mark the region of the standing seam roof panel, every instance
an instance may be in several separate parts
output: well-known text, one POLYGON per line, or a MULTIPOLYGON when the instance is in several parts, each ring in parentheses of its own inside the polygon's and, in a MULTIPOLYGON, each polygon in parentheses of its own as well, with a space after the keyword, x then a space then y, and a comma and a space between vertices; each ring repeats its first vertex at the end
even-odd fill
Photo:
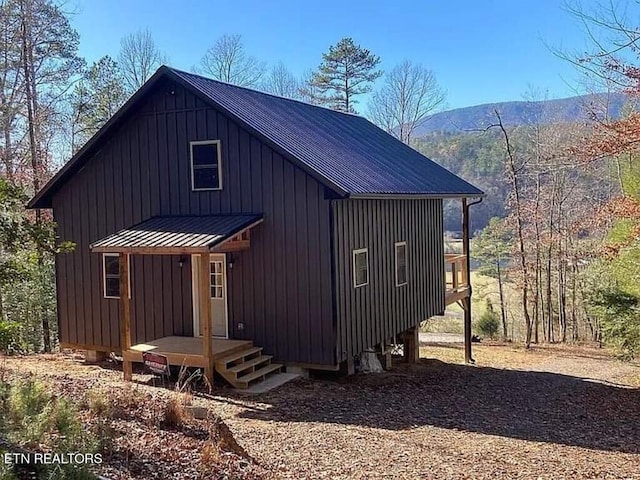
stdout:
POLYGON ((90 248, 111 248, 115 249, 130 248, 198 248, 211 247, 258 222, 263 218, 261 214, 240 214, 238 215, 179 216, 154 217, 101 239, 92 244, 90 248))
POLYGON ((229 111, 287 152, 343 189, 353 194, 382 194, 483 195, 481 191, 393 137, 363 118, 223 83, 192 74, 171 69, 171 71, 211 100, 229 111))

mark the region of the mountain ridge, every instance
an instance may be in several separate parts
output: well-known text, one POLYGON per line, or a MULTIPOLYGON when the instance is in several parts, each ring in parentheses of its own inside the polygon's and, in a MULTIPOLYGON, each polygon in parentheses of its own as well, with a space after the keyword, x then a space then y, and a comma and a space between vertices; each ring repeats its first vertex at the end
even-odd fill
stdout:
POLYGON ((570 97, 537 101, 528 101, 524 100, 490 103, 458 108, 436 113, 428 117, 416 130, 413 137, 419 137, 437 132, 454 133, 484 129, 496 122, 495 109, 499 111, 504 125, 511 127, 539 123, 589 121, 594 115, 599 118, 619 118, 625 105, 629 99, 624 93, 597 93, 570 97))

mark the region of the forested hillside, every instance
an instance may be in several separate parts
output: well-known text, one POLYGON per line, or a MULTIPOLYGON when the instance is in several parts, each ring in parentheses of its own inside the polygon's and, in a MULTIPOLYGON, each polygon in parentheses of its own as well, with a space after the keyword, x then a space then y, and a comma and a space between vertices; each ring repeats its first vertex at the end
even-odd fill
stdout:
MULTIPOLYGON (((430 133, 415 140, 414 146, 423 154, 482 189, 486 195, 481 204, 473 207, 471 219, 472 232, 479 231, 487 225, 492 217, 506 217, 509 205, 508 199, 511 187, 505 175, 505 164, 507 157, 504 135, 497 126, 482 131, 449 133, 430 133)), ((515 150, 524 163, 541 168, 539 172, 530 172, 525 176, 529 181, 531 175, 540 176, 541 185, 545 184, 548 167, 542 167, 541 163, 562 158, 562 168, 577 167, 581 161, 570 152, 574 141, 579 141, 582 135, 586 135, 585 125, 553 122, 544 124, 506 127, 515 150)), ((598 198, 603 200, 619 192, 619 187, 614 170, 601 163, 598 169, 598 198)), ((445 229, 454 232, 460 231, 460 214, 458 202, 448 202, 445 209, 445 229)), ((593 179, 590 174, 577 168, 573 168, 571 174, 576 182, 575 188, 586 187, 593 179)))
POLYGON ((631 99, 628 95, 617 92, 590 94, 558 99, 534 100, 524 100, 486 104, 454 109, 436 113, 428 117, 416 131, 415 135, 419 137, 434 133, 460 133, 483 129, 495 122, 495 110, 500 111, 504 125, 509 127, 524 126, 546 121, 551 121, 559 123, 585 123, 593 120, 594 115, 601 119, 610 118, 615 119, 619 118, 625 105, 631 99))
MULTIPOLYGON (((414 145, 419 151, 441 165, 482 189, 487 194, 482 203, 473 207, 471 222, 471 230, 475 231, 484 228, 492 216, 505 217, 505 202, 509 188, 503 178, 504 148, 499 130, 491 130, 484 133, 434 133, 418 138, 414 145)), ((454 232, 461 231, 461 220, 458 202, 447 202, 444 215, 445 221, 445 229, 454 232)))

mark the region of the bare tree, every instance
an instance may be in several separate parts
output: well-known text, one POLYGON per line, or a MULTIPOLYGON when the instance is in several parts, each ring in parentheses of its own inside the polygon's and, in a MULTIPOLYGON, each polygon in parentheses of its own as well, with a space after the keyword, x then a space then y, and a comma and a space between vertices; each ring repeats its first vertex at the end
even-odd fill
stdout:
POLYGON ((121 46, 118 58, 118 63, 121 69, 128 91, 132 92, 140 88, 155 71, 158 67, 167 62, 167 56, 159 50, 153 39, 151 32, 147 29, 125 36, 121 40, 121 46))
MULTIPOLYGON (((20 0, 15 3, 20 27, 19 42, 20 54, 20 65, 23 81, 25 109, 23 113, 26 142, 28 146, 27 155, 31 168, 30 186, 34 193, 38 191, 50 175, 51 137, 59 113, 57 105, 66 94, 72 79, 84 62, 77 57, 79 37, 62 10, 54 3, 49 0, 20 0)), ((51 312, 46 309, 43 302, 37 306, 35 314, 41 324, 44 351, 51 352, 51 332, 50 328, 51 312)), ((45 272, 45 257, 48 253, 45 237, 40 233, 35 237, 38 271, 45 272)), ((35 209, 35 232, 46 232, 46 219, 41 210, 35 209)), ((43 288, 38 288, 38 295, 42 294, 43 288)))
POLYGON ((302 98, 301 91, 301 83, 286 67, 283 62, 279 62, 269 70, 262 83, 262 88, 265 92, 287 98, 298 99, 302 98))
POLYGON ((300 96, 303 101, 310 104, 318 105, 322 104, 322 94, 319 88, 314 85, 312 81, 314 74, 313 70, 309 69, 304 72, 302 77, 301 84, 299 91, 300 96))
POLYGON ((253 86, 257 85, 263 76, 266 70, 266 64, 252 56, 247 54, 243 45, 241 35, 237 34, 232 35, 226 34, 218 39, 213 46, 208 49, 202 58, 199 66, 195 69, 197 72, 209 75, 215 79, 225 82, 241 86, 253 86))
POLYGON ((522 280, 521 290, 522 294, 522 305, 525 323, 525 346, 529 349, 532 338, 532 322, 529 311, 529 300, 530 284, 529 265, 526 258, 525 229, 525 214, 523 206, 521 181, 519 176, 523 168, 523 164, 517 160, 509 135, 502 121, 499 111, 494 110, 497 120, 497 124, 504 138, 505 147, 507 155, 506 170, 507 177, 510 183, 512 199, 514 210, 513 215, 515 222, 515 228, 517 239, 517 255, 520 265, 522 280))
POLYGON ((0 112, 2 112, 0 123, 1 132, 0 149, 0 156, 2 163, 0 173, 11 181, 14 181, 14 176, 19 167, 16 153, 21 149, 20 142, 16 139, 19 121, 24 104, 24 85, 21 66, 22 58, 21 38, 22 32, 20 16, 16 12, 16 5, 3 2, 0 5, 0 112))
POLYGON ((638 2, 615 2, 611 0, 604 0, 591 3, 577 0, 565 0, 565 9, 574 16, 584 32, 591 47, 589 52, 577 51, 566 52, 556 48, 551 48, 556 55, 578 67, 593 82, 600 87, 599 91, 613 86, 623 90, 637 88, 640 81, 640 73, 636 67, 630 67, 638 57, 638 49, 640 45, 640 30, 634 26, 634 18, 638 13, 638 2))
POLYGON ((369 105, 369 116, 373 122, 405 143, 409 144, 416 129, 422 125, 429 115, 445 104, 446 92, 440 88, 432 71, 419 64, 418 65, 406 60, 386 74, 384 84, 381 89, 374 93, 369 105))

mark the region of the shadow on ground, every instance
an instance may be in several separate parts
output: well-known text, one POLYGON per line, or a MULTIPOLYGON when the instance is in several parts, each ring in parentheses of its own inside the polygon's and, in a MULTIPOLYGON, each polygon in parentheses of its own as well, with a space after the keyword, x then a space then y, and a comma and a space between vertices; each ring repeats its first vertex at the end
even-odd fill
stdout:
POLYGON ((464 366, 423 359, 419 365, 399 365, 389 372, 378 375, 361 375, 334 382, 316 381, 297 382, 255 399, 270 406, 263 410, 245 410, 240 415, 244 418, 281 422, 323 422, 397 430, 431 426, 543 442, 630 453, 640 453, 640 389, 618 387, 560 374, 464 366))

